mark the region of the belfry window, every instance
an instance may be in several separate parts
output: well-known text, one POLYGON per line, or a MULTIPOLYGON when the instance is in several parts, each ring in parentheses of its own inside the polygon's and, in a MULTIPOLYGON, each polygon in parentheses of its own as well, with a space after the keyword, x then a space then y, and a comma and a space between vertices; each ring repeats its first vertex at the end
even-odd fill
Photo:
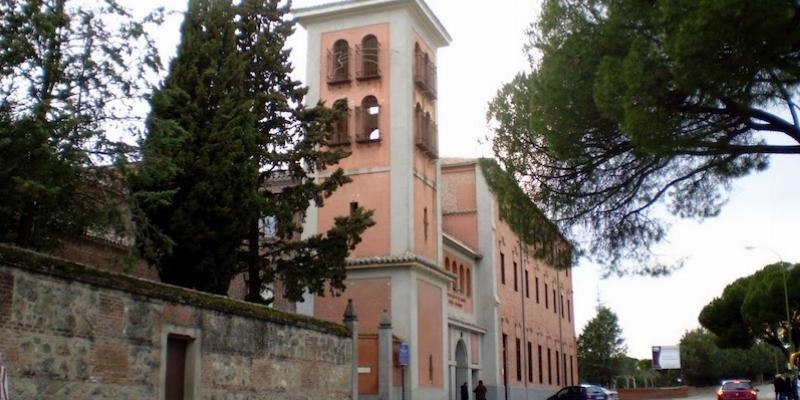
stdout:
POLYGON ((333 133, 329 142, 329 145, 342 145, 350 143, 349 125, 350 111, 347 104, 347 99, 339 99, 334 104, 335 109, 342 111, 342 113, 339 118, 335 121, 334 126, 333 133))
POLYGON ((360 67, 357 73, 357 79, 368 79, 380 77, 379 60, 379 44, 377 38, 373 35, 368 35, 363 38, 360 46, 358 49, 358 54, 360 63, 360 67))
POLYGON ((365 97, 362 101, 361 106, 357 108, 356 113, 359 120, 359 131, 357 134, 357 142, 366 142, 377 141, 381 139, 381 135, 379 125, 379 117, 381 109, 377 99, 373 96, 370 95, 365 97))
POLYGON ((332 49, 329 53, 328 62, 329 67, 328 80, 330 84, 348 82, 350 78, 349 66, 350 62, 350 50, 348 42, 342 39, 335 42, 332 49))

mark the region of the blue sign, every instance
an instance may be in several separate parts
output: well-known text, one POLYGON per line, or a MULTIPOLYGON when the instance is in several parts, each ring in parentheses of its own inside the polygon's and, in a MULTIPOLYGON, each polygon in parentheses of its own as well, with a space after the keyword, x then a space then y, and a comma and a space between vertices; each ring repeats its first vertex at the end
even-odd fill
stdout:
POLYGON ((409 347, 407 343, 402 343, 399 345, 398 352, 398 364, 403 366, 407 366, 409 363, 409 347))

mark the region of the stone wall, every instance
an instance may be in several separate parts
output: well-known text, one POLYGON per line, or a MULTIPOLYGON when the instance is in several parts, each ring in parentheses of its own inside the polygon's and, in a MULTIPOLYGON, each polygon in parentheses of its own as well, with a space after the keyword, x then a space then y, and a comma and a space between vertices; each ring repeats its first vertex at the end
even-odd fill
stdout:
POLYGON ((178 337, 187 344, 184 388, 189 398, 214 400, 277 399, 350 399, 352 344, 349 333, 343 326, 277 311, 223 297, 210 295, 72 263, 0 244, 0 349, 9 370, 10 399, 164 399, 168 341, 178 337))

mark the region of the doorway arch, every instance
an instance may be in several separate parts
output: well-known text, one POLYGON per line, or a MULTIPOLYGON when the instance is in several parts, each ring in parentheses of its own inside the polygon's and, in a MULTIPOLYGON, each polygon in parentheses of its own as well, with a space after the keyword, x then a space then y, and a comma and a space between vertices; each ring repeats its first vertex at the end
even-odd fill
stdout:
POLYGON ((455 386, 456 399, 460 399, 460 388, 465 382, 471 390, 469 369, 468 354, 466 345, 462 339, 459 339, 456 345, 455 352, 456 369, 455 374, 455 386))

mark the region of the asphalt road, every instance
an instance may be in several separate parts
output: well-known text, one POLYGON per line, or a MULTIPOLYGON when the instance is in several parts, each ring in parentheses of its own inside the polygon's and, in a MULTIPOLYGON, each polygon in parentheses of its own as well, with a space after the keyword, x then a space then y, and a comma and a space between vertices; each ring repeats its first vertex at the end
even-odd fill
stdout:
MULTIPOLYGON (((708 387, 710 388, 694 389, 690 396, 683 398, 683 400, 716 400, 716 387, 708 387)), ((759 391, 758 396, 759 400, 774 400, 774 391, 771 383, 757 386, 759 391)), ((673 399, 677 400, 681 399, 673 399)))

